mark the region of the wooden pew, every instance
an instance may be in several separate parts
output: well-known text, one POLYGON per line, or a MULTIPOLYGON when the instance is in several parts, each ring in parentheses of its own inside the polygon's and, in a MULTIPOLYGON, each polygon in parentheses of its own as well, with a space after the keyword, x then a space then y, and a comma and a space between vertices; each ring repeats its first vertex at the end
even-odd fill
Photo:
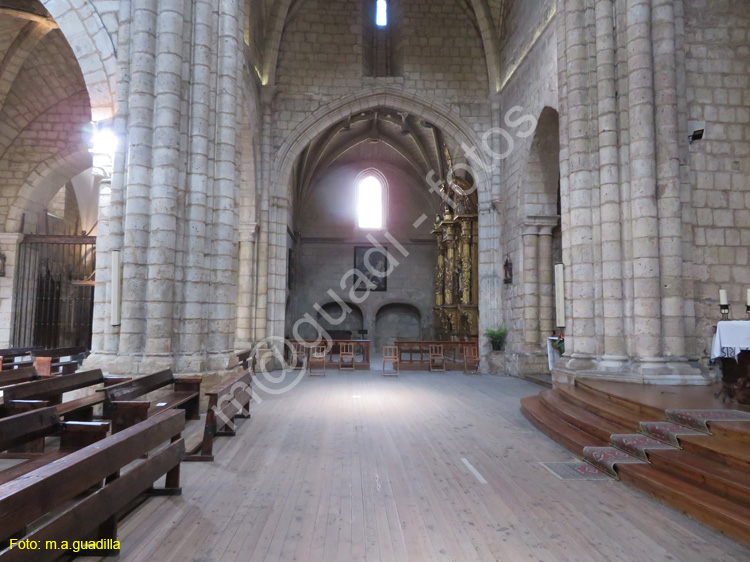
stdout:
POLYGON ((236 435, 235 424, 235 417, 250 418, 249 405, 252 398, 252 371, 247 371, 231 381, 205 393, 209 400, 204 432, 196 434, 195 439, 189 439, 186 446, 187 454, 185 461, 213 461, 213 441, 215 436, 232 436, 236 435))
POLYGON ((70 348, 62 348, 42 350, 37 350, 31 353, 34 359, 34 365, 39 373, 42 377, 53 375, 69 374, 77 370, 80 362, 76 359, 65 361, 61 359, 65 357, 73 357, 87 353, 87 348, 83 347, 72 347, 70 348))
POLYGON ((251 357, 252 353, 252 350, 248 350, 237 353, 237 358, 238 356, 239 363, 245 371, 254 370, 255 365, 250 363, 254 363, 254 357, 251 357))
POLYGON ((58 376, 19 384, 4 388, 3 405, 5 410, 9 412, 50 405, 55 405, 58 415, 69 417, 75 416, 79 419, 92 419, 94 406, 105 402, 105 396, 99 392, 62 403, 62 394, 100 384, 111 386, 130 379, 112 377, 107 379, 100 369, 62 376, 58 376), (37 401, 36 406, 30 402, 37 401))
POLYGON ((61 422, 54 407, 45 407, 0 419, 0 451, 9 451, 4 457, 28 459, 24 462, 0 472, 0 484, 5 483, 81 448, 105 438, 109 431, 109 422, 61 422), (45 452, 45 437, 60 436, 59 448, 45 452))
MULTIPOLYGON (((40 468, 0 486, 0 540, 5 541, 11 538, 40 541, 45 547, 48 541, 56 541, 59 546, 65 541, 100 540, 117 540, 117 515, 144 493, 164 495, 180 495, 180 463, 184 455, 184 442, 180 435, 185 426, 184 412, 179 411, 164 412, 97 443, 74 452, 59 461, 40 468), (153 484, 166 473, 166 484, 164 490, 153 490, 153 484), (146 459, 126 471, 125 467, 148 454, 146 459)), ((0 562, 29 561, 29 551, 16 548, 6 548, 0 552, 0 562)), ((35 562, 45 562, 58 559, 64 553, 59 550, 41 548, 32 552, 35 562)), ((97 552, 85 551, 79 554, 90 555, 119 554, 110 550, 97 552)))
POLYGON ((39 347, 28 347, 26 348, 12 348, 0 350, 0 370, 12 369, 16 367, 30 366, 34 362, 31 353, 42 349, 39 347), (20 357, 21 361, 17 361, 20 357))
POLYGON ((10 369, 6 371, 0 371, 0 388, 21 383, 37 380, 40 378, 36 370, 36 368, 30 365, 22 368, 10 369))
POLYGON ((112 420, 114 434, 120 431, 167 409, 180 408, 186 410, 187 419, 194 420, 200 419, 200 378, 187 378, 175 379, 171 368, 157 373, 137 378, 130 381, 106 387, 102 390, 105 396, 104 411, 107 418, 112 420), (170 386, 174 386, 171 390, 162 392, 155 398, 143 398, 148 394, 170 386))

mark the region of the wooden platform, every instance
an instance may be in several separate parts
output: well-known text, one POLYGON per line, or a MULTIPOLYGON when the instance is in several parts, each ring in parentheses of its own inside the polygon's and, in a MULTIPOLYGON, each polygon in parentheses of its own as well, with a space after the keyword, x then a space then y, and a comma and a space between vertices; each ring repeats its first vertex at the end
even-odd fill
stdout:
MULTIPOLYGON (((620 479, 633 485, 746 544, 750 544, 750 421, 737 422, 708 422, 712 434, 679 436, 680 449, 652 449, 647 452, 649 464, 620 464, 616 469, 620 479)), ((666 421, 668 409, 749 409, 715 400, 714 395, 720 388, 634 385, 606 382, 578 381, 576 386, 562 385, 522 400, 522 411, 535 426, 577 455, 583 455, 585 447, 601 447, 609 445, 613 434, 636 434, 642 432, 641 422, 666 421)))
POLYGON ((264 401, 253 405, 253 420, 239 422, 238 437, 217 441, 215 463, 182 465, 183 497, 150 499, 121 523, 122 561, 276 562, 429 561, 662 562, 666 560, 736 562, 750 560, 750 550, 632 488, 611 480, 596 482, 559 480, 538 463, 569 461, 573 455, 534 429, 519 411, 519 399, 536 394, 541 387, 518 379, 488 376, 467 377, 460 373, 402 373, 399 378, 383 378, 380 372, 330 373, 324 378, 307 377, 288 393, 276 395, 257 393, 264 401), (487 483, 483 484, 462 459, 466 460, 487 483))

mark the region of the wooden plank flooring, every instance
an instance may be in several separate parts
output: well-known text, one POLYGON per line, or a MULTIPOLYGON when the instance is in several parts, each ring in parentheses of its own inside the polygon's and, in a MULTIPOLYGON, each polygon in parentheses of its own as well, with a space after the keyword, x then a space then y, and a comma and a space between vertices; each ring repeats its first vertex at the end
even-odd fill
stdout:
POLYGON ((726 562, 750 560, 749 550, 634 489, 613 481, 560 481, 538 463, 571 460, 571 454, 532 427, 519 412, 519 398, 539 392, 539 386, 519 379, 451 373, 404 373, 398 378, 384 378, 377 372, 332 373, 324 377, 308 377, 285 395, 264 395, 262 404, 252 404, 253 419, 240 422, 238 437, 216 440, 216 463, 183 463, 183 497, 153 498, 127 516, 121 525, 122 562, 168 561, 225 562, 291 561, 322 562, 378 561, 629 562, 664 561, 726 562), (465 457, 488 482, 482 485, 463 462, 465 457))

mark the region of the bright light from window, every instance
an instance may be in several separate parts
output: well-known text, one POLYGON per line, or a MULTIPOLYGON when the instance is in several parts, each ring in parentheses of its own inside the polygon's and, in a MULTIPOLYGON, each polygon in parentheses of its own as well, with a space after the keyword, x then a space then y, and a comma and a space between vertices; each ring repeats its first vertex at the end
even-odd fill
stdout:
POLYGON ((386 0, 377 0, 376 9, 376 26, 383 27, 387 26, 388 21, 387 12, 387 4, 386 0))
POLYGON ((375 176, 367 176, 359 183, 358 190, 357 214, 359 227, 365 229, 378 229, 383 228, 383 188, 381 183, 375 176))

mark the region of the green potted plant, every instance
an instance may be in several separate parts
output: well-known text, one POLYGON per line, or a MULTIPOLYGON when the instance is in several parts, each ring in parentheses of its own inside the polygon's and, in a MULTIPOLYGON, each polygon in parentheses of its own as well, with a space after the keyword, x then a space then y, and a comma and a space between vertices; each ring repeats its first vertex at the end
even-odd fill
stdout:
POLYGON ((493 351, 502 351, 508 332, 507 328, 500 328, 496 330, 490 329, 486 330, 485 334, 490 340, 493 351))

